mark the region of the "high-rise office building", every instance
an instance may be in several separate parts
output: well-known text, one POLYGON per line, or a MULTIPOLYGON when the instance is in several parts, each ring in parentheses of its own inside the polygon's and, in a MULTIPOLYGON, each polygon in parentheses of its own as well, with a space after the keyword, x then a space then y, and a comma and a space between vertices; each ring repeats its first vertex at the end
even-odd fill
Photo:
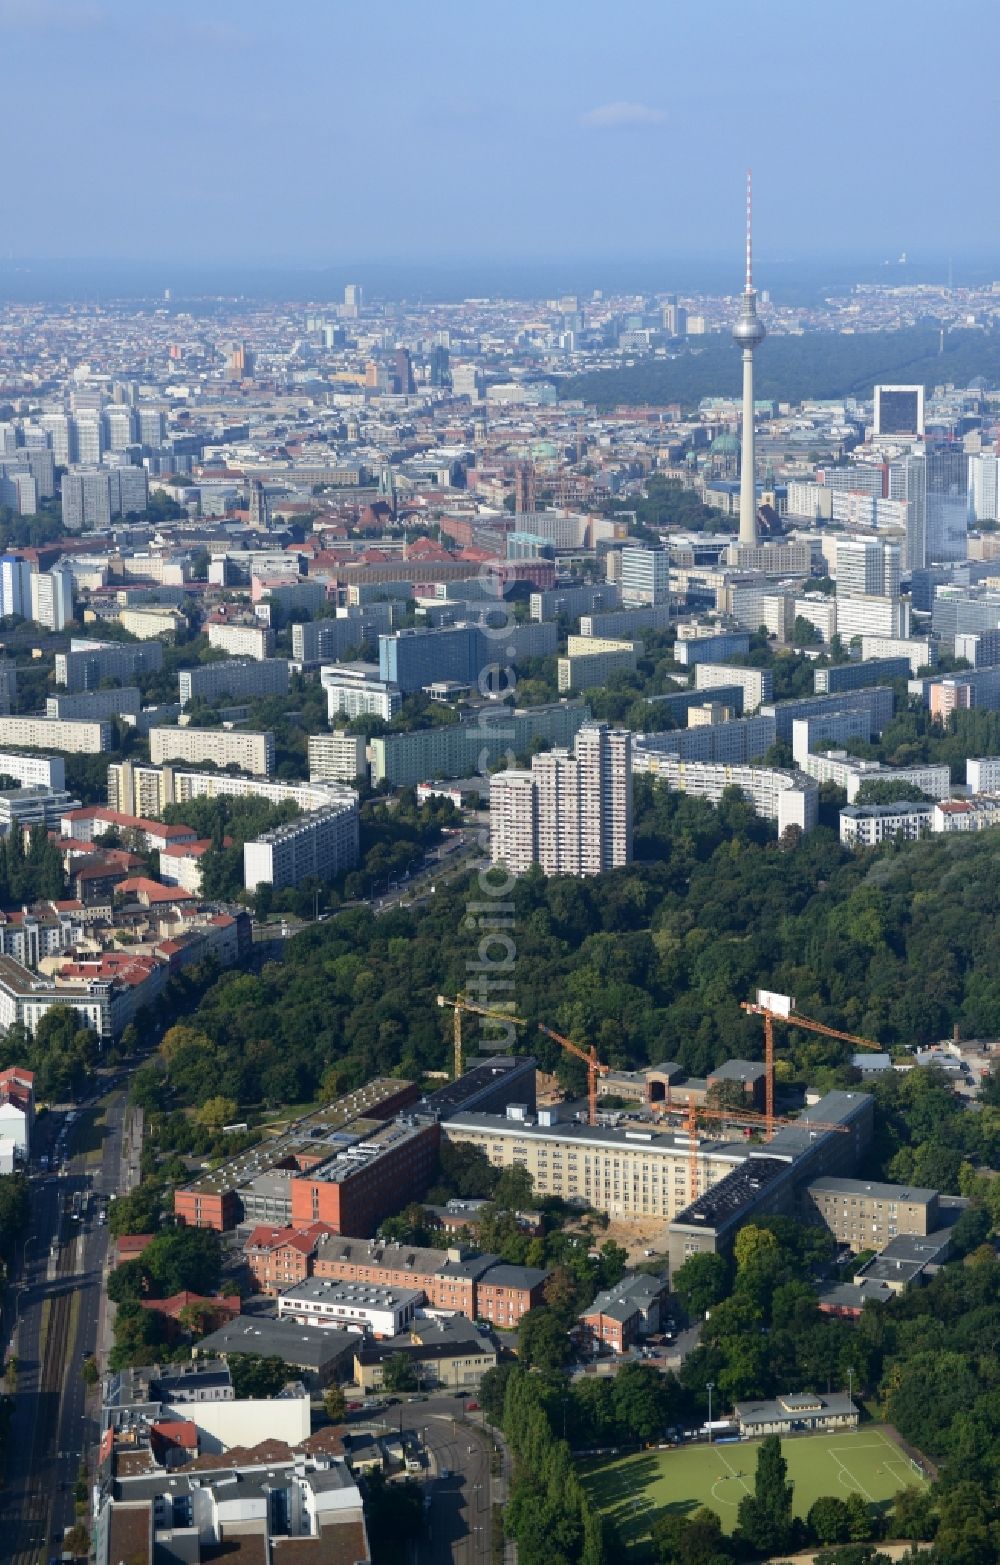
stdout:
POLYGON ((876 436, 902 436, 916 437, 924 435, 924 387, 920 385, 877 385, 874 389, 874 432, 876 436))
POLYGON ((926 515, 927 565, 967 559, 969 506, 968 457, 962 449, 950 447, 928 451, 926 458, 926 515))
POLYGON ((145 468, 124 464, 108 471, 111 515, 124 517, 140 515, 146 511, 148 504, 148 476, 145 468))
POLYGON ((71 460, 72 430, 71 421, 65 413, 42 414, 40 423, 46 434, 53 453, 55 465, 68 466, 71 460))
POLYGON ((32 618, 31 587, 31 570, 27 561, 15 555, 8 554, 0 557, 0 615, 17 615, 27 618, 32 618))
POLYGON ((1000 458, 995 452, 984 451, 969 456, 969 496, 971 519, 976 523, 1000 520, 998 473, 1000 458))
POLYGON ((756 312, 756 297, 752 281, 752 195, 751 178, 748 172, 747 181, 746 235, 746 261, 745 284, 741 313, 733 328, 733 339, 742 352, 743 373, 742 439, 739 538, 741 544, 755 545, 757 541, 753 369, 753 352, 765 338, 766 331, 756 312))
POLYGON ((103 416, 105 432, 106 449, 112 452, 124 452, 135 441, 135 422, 132 408, 128 404, 116 403, 105 408, 103 416))
POLYGON ((61 496, 63 523, 66 529, 76 531, 97 529, 110 526, 111 511, 110 471, 104 468, 96 468, 89 471, 78 471, 67 473, 62 477, 61 496))
POLYGON ((157 449, 163 445, 166 432, 166 416, 163 409, 147 404, 138 406, 137 413, 139 443, 144 447, 157 449))
POLYGON ((578 731, 573 752, 558 749, 533 757, 530 771, 505 771, 493 775, 490 792, 491 858, 518 875, 537 863, 546 874, 592 875, 624 865, 632 859, 632 812, 631 733, 600 723, 586 724, 578 731))
POLYGON ((898 546, 873 539, 850 538, 836 540, 836 576, 838 601, 841 596, 857 594, 890 597, 898 597, 900 588, 900 550, 898 546))
POLYGON ((621 552, 621 575, 620 580, 622 603, 626 605, 659 605, 669 602, 669 552, 664 549, 625 547, 621 552))
POLYGON ((359 284, 346 284, 344 291, 344 302, 341 313, 348 318, 357 318, 363 307, 363 287, 359 284))
POLYGON ((924 568, 928 564, 927 545, 927 512, 926 508, 927 474, 926 458, 921 454, 912 454, 894 461, 888 466, 888 498, 906 502, 906 515, 903 569, 910 572, 924 568))
POLYGON ((412 395, 415 389, 410 352, 407 347, 397 347, 394 352, 393 363, 393 377, 397 393, 403 395, 412 395))
POLYGON ((94 465, 99 463, 104 450, 102 418, 99 410, 87 410, 75 415, 72 422, 73 430, 73 443, 72 447, 74 459, 82 465, 94 465))
POLYGON ((31 618, 41 625, 55 632, 62 631, 73 616, 73 575, 68 565, 58 564, 49 573, 34 573, 31 577, 31 618))

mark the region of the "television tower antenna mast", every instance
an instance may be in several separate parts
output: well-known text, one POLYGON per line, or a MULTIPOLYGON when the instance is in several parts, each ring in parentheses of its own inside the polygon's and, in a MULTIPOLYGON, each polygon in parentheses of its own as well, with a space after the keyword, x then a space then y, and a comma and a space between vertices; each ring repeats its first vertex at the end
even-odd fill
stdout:
POLYGON ((745 285, 741 313, 733 329, 734 342, 742 350, 743 370, 742 438, 739 537, 740 545, 752 547, 757 544, 756 511, 753 362, 754 350, 765 339, 766 331, 756 312, 756 298, 752 278, 752 174, 748 169, 746 203, 745 285))

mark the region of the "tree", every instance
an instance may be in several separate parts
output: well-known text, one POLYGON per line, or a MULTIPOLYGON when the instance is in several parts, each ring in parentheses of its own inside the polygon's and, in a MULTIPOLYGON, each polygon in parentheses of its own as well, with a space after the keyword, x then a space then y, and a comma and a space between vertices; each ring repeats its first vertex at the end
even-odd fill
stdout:
POLYGON ((930 1488, 911 1486, 899 1492, 895 1497, 889 1530, 890 1536, 923 1541, 932 1539, 936 1530, 937 1520, 933 1494, 930 1488))
POLYGON ((236 1101, 221 1095, 216 1095, 206 1100, 198 1110, 196 1115, 197 1123, 210 1128, 218 1129, 227 1124, 231 1124, 235 1121, 238 1110, 236 1101))
POLYGON ((294 1373, 280 1357, 249 1354, 231 1354, 227 1360, 237 1399, 270 1399, 281 1391, 288 1380, 296 1378, 294 1373))
POLYGON ((651 1364, 624 1364, 614 1378, 612 1402, 618 1424, 633 1437, 643 1442, 652 1440, 661 1434, 670 1412, 668 1382, 651 1364))
POLYGON ((651 1540, 663 1565, 720 1565, 732 1556, 730 1541, 722 1531, 721 1523, 715 1512, 702 1506, 689 1516, 668 1513, 657 1520, 651 1531, 651 1540))
POLYGON ((851 1542, 865 1542, 871 1537, 873 1526, 872 1512, 869 1504, 860 1493, 853 1492, 847 1496, 846 1505, 851 1542))
POLYGON ((346 1399, 343 1387, 338 1384, 332 1384, 325 1389, 323 1396, 324 1409, 329 1420, 333 1423, 341 1423, 346 1415, 346 1399))
POLYGON ((725 1259, 721 1255, 706 1253, 691 1255, 675 1273, 673 1279, 673 1290, 680 1300, 687 1314, 692 1320, 704 1316, 705 1312, 725 1297, 728 1290, 728 1269, 725 1259))
POLYGON ((521 1317, 518 1328, 518 1356, 524 1367, 555 1371, 561 1370, 568 1360, 570 1353, 570 1343, 563 1323, 551 1309, 543 1305, 528 1311, 521 1317))
POLYGON ((791 633, 791 641, 794 646, 811 646, 819 644, 822 640, 821 634, 813 623, 801 615, 796 615, 793 622, 791 633))
POLYGON ((787 1481, 787 1463, 782 1455, 779 1437, 766 1436, 758 1449, 754 1493, 746 1496, 740 1501, 738 1513, 739 1530, 753 1548, 765 1555, 779 1552, 788 1548, 792 1535, 792 1507, 793 1485, 787 1481))
POLYGON ((395 1392, 415 1391, 417 1387, 417 1380, 411 1357, 403 1351, 392 1353, 383 1366, 383 1389, 395 1392))
POLYGON ((851 1541, 851 1517, 845 1502, 837 1496, 822 1496, 813 1503, 808 1513, 807 1524, 812 1534, 820 1544, 845 1543, 851 1541))
POLYGON ((733 1249, 738 1269, 741 1271, 768 1257, 777 1255, 779 1246, 775 1234, 768 1229, 751 1223, 743 1226, 737 1234, 734 1242, 733 1249))

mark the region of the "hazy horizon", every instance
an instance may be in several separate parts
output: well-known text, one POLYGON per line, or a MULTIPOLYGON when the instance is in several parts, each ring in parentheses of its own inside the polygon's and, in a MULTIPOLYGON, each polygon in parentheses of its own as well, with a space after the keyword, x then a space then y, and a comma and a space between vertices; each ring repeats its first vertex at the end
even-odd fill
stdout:
MULTIPOLYGON (((0 258, 0 303, 91 303, 133 300, 161 301, 169 288, 174 306, 185 300, 237 299, 300 302, 338 301, 347 282, 361 283, 367 301, 403 304, 453 303, 476 297, 534 300, 576 292, 585 304, 596 288, 607 294, 655 294, 675 291, 685 295, 736 295, 743 281, 729 257, 689 257, 611 258, 568 256, 562 259, 453 258, 446 260, 361 259, 318 265, 308 264, 158 260, 40 258, 13 260, 0 258)), ((857 283, 946 284, 950 270, 955 288, 985 284, 1000 278, 1000 252, 995 259, 943 257, 888 264, 859 258, 759 259, 756 278, 759 288, 769 290, 776 303, 807 306, 827 296, 846 292, 857 283)))
POLYGON ((563 8, 513 0, 494 12, 439 0, 428 10, 389 0, 350 10, 318 0, 299 0, 280 14, 264 0, 143 0, 0 0, 5 62, 5 150, 9 177, 0 252, 16 266, 33 257, 167 266, 278 268, 446 265, 457 255, 485 269, 506 257, 528 267, 650 265, 701 257, 730 266, 735 289, 741 272, 744 168, 754 168, 756 240, 761 287, 769 264, 822 262, 836 268, 853 255, 875 267, 905 251, 913 261, 991 255, 996 248, 997 197, 987 177, 997 139, 993 101, 1000 12, 957 0, 946 16, 928 0, 845 1, 834 14, 784 0, 722 1, 711 13, 652 0, 623 0, 613 13, 593 0, 563 8), (955 158, 955 136, 979 156, 955 158))

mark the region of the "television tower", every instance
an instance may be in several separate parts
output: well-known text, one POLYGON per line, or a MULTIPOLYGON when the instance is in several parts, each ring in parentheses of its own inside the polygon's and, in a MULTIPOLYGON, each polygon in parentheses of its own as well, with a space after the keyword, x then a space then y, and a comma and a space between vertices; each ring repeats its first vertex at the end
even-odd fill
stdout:
POLYGON ((743 369, 743 400, 739 539, 741 545, 755 546, 757 542, 756 512, 753 357, 754 349, 765 339, 766 331, 756 312, 756 296, 752 281, 752 176, 748 169, 746 207, 746 275, 741 314, 733 328, 734 342, 742 349, 743 369))

